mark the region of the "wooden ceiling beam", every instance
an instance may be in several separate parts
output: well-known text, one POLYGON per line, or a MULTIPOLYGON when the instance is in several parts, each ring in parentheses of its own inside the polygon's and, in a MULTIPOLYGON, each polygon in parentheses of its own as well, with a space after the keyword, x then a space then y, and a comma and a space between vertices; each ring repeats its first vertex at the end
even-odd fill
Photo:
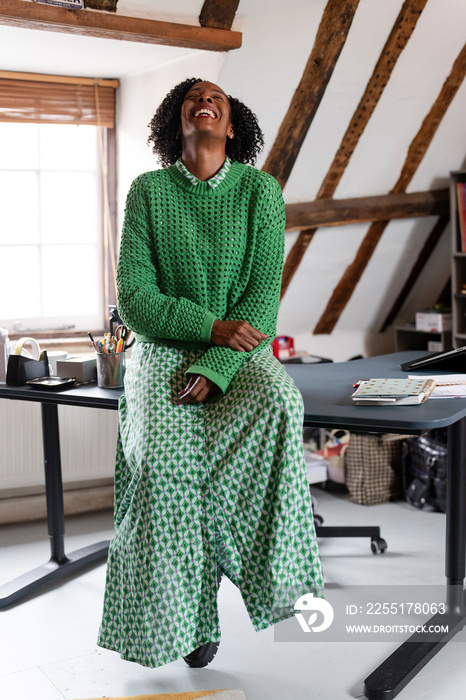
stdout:
POLYGON ((316 198, 327 198, 333 196, 344 172, 365 128, 377 105, 390 78, 397 61, 408 42, 415 28, 417 22, 428 0, 405 0, 373 71, 363 95, 355 111, 337 152, 316 198))
POLYGON ((451 306, 452 290, 452 285, 451 274, 447 280, 442 290, 437 298, 437 304, 441 304, 443 307, 447 308, 451 306))
POLYGON ((455 96, 466 75, 466 43, 459 54, 453 65, 450 73, 445 81, 437 98, 422 124, 420 129, 409 148, 407 156, 398 180, 394 187, 392 192, 400 192, 405 191, 415 173, 443 118, 447 109, 455 96))
POLYGON ((325 91, 346 40, 360 0, 328 0, 317 33, 313 47, 302 76, 263 168, 267 172, 274 176, 283 188, 286 184, 299 152, 325 91))
POLYGON ((30 29, 51 31, 109 39, 120 40, 215 51, 227 51, 241 47, 242 33, 220 29, 144 19, 88 10, 72 11, 58 7, 17 0, 0 0, 0 24, 30 29))
POLYGON ((345 272, 334 291, 326 307, 314 329, 313 334, 324 334, 331 333, 355 288, 373 254, 378 243, 390 221, 380 221, 372 224, 371 225, 359 248, 356 256, 352 263, 348 266, 345 272))
POLYGON ((395 319, 407 297, 420 275, 427 261, 431 255, 446 228, 449 221, 449 215, 442 215, 435 224, 424 245, 401 291, 398 295, 395 301, 380 328, 379 332, 385 331, 395 319))
POLYGON ((209 27, 227 30, 231 29, 239 3, 239 0, 205 0, 199 17, 200 26, 209 27))
MULTIPOLYGON (((361 99, 352 117, 331 165, 317 195, 317 199, 327 199, 333 197, 341 178, 388 81, 400 55, 413 32, 417 22, 427 0, 405 0, 384 46, 361 99)), ((285 273, 283 279, 291 279, 287 268, 297 270, 307 248, 303 240, 301 245, 291 250, 285 263, 285 273), (301 259, 297 258, 298 253, 302 255, 301 259)), ((283 284, 281 293, 283 297, 287 288, 283 284)), ((308 243, 313 239, 305 236, 308 243)))
POLYGON ((286 230, 290 231, 308 229, 323 226, 336 226, 357 223, 416 217, 440 215, 448 213, 449 209, 449 189, 444 189, 414 193, 390 193, 386 195, 346 199, 323 199, 312 202, 306 202, 286 205, 286 230))
MULTIPOLYGON (((422 124, 409 149, 399 178, 393 190, 399 192, 405 190, 414 175, 432 140, 440 123, 463 80, 466 74, 466 43, 453 65, 450 74, 446 79, 431 109, 422 124)), ((354 291, 380 239, 382 234, 389 222, 374 222, 366 234, 354 260, 346 270, 331 297, 324 312, 321 316, 314 329, 314 334, 326 334, 331 333, 354 291)))

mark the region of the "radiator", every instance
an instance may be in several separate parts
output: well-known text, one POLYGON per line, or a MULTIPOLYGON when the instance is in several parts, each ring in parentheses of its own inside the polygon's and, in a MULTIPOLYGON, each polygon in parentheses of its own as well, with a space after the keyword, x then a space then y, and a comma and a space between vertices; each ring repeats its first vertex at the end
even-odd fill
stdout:
MULTIPOLYGON (((114 462, 118 423, 118 411, 71 406, 58 406, 63 481, 64 484, 113 477, 114 462)), ((0 497, 18 489, 33 492, 34 487, 44 485, 44 469, 42 443, 41 411, 39 403, 5 400, 0 402, 0 497)))

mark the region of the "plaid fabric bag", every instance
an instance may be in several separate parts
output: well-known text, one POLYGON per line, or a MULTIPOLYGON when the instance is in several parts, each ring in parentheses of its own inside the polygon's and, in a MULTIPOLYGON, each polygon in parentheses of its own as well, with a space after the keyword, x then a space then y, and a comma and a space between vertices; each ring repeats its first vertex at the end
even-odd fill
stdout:
POLYGON ((375 435, 352 433, 348 445, 345 458, 345 483, 348 489, 350 501, 364 505, 373 505, 403 497, 401 471, 402 445, 406 436, 393 434, 375 435))

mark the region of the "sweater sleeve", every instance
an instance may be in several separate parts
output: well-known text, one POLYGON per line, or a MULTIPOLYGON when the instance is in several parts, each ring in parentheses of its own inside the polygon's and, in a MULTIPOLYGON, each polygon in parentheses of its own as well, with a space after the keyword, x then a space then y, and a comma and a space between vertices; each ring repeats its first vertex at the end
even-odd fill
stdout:
POLYGON ((210 342, 211 329, 216 316, 197 304, 183 297, 177 298, 165 295, 159 289, 157 269, 157 257, 150 222, 150 203, 144 183, 145 177, 141 176, 133 182, 127 198, 117 271, 117 298, 118 312, 125 324, 135 332, 163 339, 210 342))
POLYGON ((274 178, 267 176, 267 185, 260 209, 259 217, 260 223, 255 238, 248 284, 240 300, 229 309, 223 320, 244 320, 257 329, 268 335, 267 339, 251 352, 240 352, 221 346, 212 346, 188 369, 187 374, 201 374, 212 380, 225 393, 231 381, 244 362, 252 355, 271 342, 275 338, 284 256, 284 237, 285 215, 283 196, 279 184, 274 178))

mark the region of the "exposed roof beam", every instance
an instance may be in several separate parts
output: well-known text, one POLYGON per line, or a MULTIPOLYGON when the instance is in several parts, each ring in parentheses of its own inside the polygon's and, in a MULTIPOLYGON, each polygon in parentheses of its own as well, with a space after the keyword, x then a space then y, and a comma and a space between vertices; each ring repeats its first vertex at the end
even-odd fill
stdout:
POLYGON ((144 19, 88 10, 72 11, 57 7, 16 0, 0 0, 0 24, 31 29, 37 29, 102 38, 121 40, 216 51, 226 51, 240 47, 242 36, 240 32, 144 19))
POLYGON ((302 145, 325 91, 346 40, 360 0, 328 0, 319 26, 314 44, 299 84, 295 92, 274 143, 262 169, 273 175, 283 188, 287 181, 302 145))
MULTIPOLYGON (((400 192, 405 190, 415 173, 433 138, 438 127, 466 74, 466 44, 455 61, 449 75, 445 81, 436 100, 421 126, 410 147, 399 178, 393 190, 395 192, 400 192)), ((320 318, 314 330, 315 334, 330 334, 352 295, 389 221, 373 223, 363 240, 354 260, 346 270, 331 297, 324 312, 320 318)))
MULTIPOLYGON (((331 198, 335 192, 342 175, 379 100, 401 53, 405 47, 413 31, 427 0, 405 0, 382 51, 370 78, 364 93, 353 115, 332 163, 318 193, 317 198, 331 198)), ((302 259, 312 238, 307 231, 300 245, 290 251, 285 264, 282 282, 282 297, 285 292, 293 276, 290 271, 297 270, 302 259)))
POLYGON ((449 221, 449 215, 445 215, 440 217, 434 226, 423 247, 401 291, 397 297, 379 331, 382 332, 393 322, 411 290, 416 282, 426 263, 432 253, 443 233, 449 221))
POLYGON ((437 304, 441 304, 447 308, 451 304, 452 286, 451 284, 452 280, 450 275, 447 280, 444 287, 437 298, 437 304))
POLYGON ((323 199, 312 202, 289 204, 285 206, 286 216, 286 230, 301 230, 313 227, 343 225, 353 223, 446 214, 449 210, 449 190, 445 189, 405 194, 407 193, 390 193, 386 195, 346 199, 323 199))
POLYGON ((405 0, 373 71, 364 93, 352 118, 333 161, 317 195, 318 198, 332 197, 335 191, 364 130, 377 105, 399 57, 406 46, 415 28, 417 22, 428 0, 405 0))
POLYGON ((230 29, 233 23, 236 11, 240 0, 205 0, 199 17, 199 19, 201 26, 208 27, 212 27, 222 29, 230 29))

